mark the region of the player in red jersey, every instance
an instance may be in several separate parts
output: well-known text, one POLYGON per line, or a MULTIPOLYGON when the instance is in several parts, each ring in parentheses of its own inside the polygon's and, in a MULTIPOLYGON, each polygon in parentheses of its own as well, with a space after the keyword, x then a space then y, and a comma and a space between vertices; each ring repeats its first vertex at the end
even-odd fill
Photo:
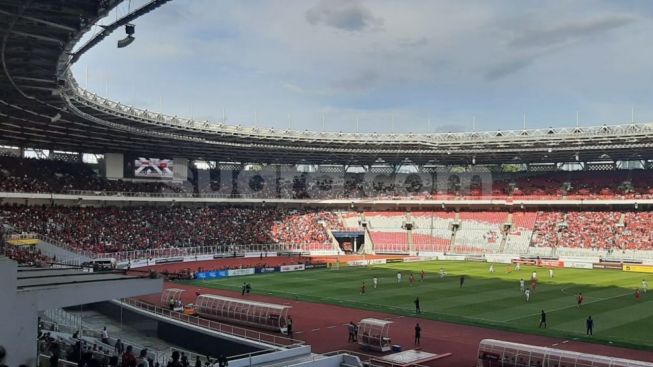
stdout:
POLYGON ((584 300, 584 298, 582 294, 582 293, 579 292, 577 296, 577 307, 579 308, 582 304, 584 300))
POLYGON ((532 279, 531 282, 531 289, 533 293, 535 293, 537 286, 537 281, 536 279, 532 279))

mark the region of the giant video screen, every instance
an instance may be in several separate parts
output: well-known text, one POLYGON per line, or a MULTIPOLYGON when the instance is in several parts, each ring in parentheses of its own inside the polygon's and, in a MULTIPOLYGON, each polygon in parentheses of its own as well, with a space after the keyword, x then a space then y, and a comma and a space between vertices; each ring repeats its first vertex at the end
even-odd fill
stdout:
POLYGON ((170 179, 173 179, 173 159, 146 158, 140 157, 134 160, 134 178, 170 179))

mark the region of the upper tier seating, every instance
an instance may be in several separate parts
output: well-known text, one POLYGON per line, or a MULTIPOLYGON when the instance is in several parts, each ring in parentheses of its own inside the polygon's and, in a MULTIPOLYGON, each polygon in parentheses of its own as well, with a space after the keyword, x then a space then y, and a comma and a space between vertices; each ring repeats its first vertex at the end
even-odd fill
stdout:
MULTIPOLYGON (((347 173, 335 178, 318 178, 308 179, 298 172, 296 176, 280 178, 278 187, 270 183, 261 186, 260 191, 252 194, 250 188, 219 193, 226 195, 247 195, 262 198, 268 197, 331 199, 356 198, 399 199, 425 200, 486 199, 490 196, 499 199, 575 199, 584 198, 607 199, 653 198, 653 170, 617 170, 613 171, 570 171, 499 173, 493 173, 491 183, 473 178, 461 187, 461 179, 453 174, 440 176, 447 181, 421 186, 418 181, 401 178, 396 182, 388 176, 381 180, 374 174, 347 173)), ((136 182, 128 180, 110 180, 99 176, 89 165, 79 162, 0 156, 0 192, 65 193, 78 190, 93 192, 101 195, 119 192, 158 194, 213 194, 220 189, 220 170, 201 171, 191 167, 191 179, 182 183, 170 181, 136 182)))

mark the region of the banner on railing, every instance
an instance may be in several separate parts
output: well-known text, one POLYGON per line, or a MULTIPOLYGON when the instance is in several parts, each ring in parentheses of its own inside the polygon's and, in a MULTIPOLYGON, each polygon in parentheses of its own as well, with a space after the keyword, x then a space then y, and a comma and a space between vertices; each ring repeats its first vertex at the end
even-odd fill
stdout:
POLYGON ((386 259, 386 263, 399 263, 403 262, 403 258, 389 258, 391 259, 386 259))
POLYGON ((348 261, 347 264, 349 266, 362 266, 380 264, 384 264, 386 263, 386 259, 372 259, 368 260, 356 260, 348 261))
POLYGON ((200 272, 196 273, 196 278, 201 280, 210 279, 216 279, 221 278, 229 276, 228 275, 226 270, 222 271, 218 271, 200 272))
POLYGON ((327 264, 325 263, 320 263, 316 264, 309 264, 305 265, 305 268, 306 270, 311 269, 323 269, 327 268, 327 264))
POLYGON ((171 258, 166 258, 156 259, 155 262, 157 264, 172 263, 179 262, 183 262, 183 257, 173 257, 171 258))
POLYGON ((582 262, 574 261, 572 262, 568 261, 564 261, 564 263, 565 267, 569 268, 586 269, 593 269, 593 264, 590 262, 582 262))
POLYGON ((301 271, 305 270, 305 265, 303 264, 296 264, 294 265, 286 265, 280 266, 280 272, 284 272, 301 271))
POLYGON ((255 271, 257 273, 268 273, 278 271, 278 268, 270 267, 266 267, 262 268, 256 268, 255 271))
POLYGON ((39 240, 35 238, 31 239, 10 239, 6 241, 8 244, 16 246, 33 246, 38 244, 39 240))
POLYGON ((619 263, 602 262, 598 263, 592 263, 593 269, 598 269, 617 270, 623 270, 623 264, 619 263))
POLYGON ((368 261, 366 260, 351 260, 353 261, 348 261, 347 264, 349 266, 364 266, 368 264, 368 261))
POLYGON ((237 276, 250 275, 255 274, 255 269, 253 268, 245 268, 243 269, 233 269, 227 270, 227 276, 237 276))
POLYGON ((224 253, 214 254, 213 257, 215 259, 231 258, 238 257, 245 257, 245 253, 231 252, 226 252, 228 253, 224 253))
POLYGON ((638 265, 624 264, 623 267, 623 271, 632 272, 634 272, 653 273, 653 266, 643 265, 638 265))

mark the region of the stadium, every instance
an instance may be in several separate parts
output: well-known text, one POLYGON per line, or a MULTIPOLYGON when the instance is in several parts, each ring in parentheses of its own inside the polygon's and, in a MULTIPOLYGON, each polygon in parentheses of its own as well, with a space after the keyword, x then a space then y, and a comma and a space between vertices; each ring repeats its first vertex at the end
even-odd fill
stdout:
POLYGON ((174 116, 121 103, 82 87, 71 67, 114 32, 127 32, 117 47, 133 47, 135 20, 153 16, 171 0, 150 0, 108 21, 124 0, 0 0, 2 32, 0 87, 0 267, 3 301, 0 305, 0 365, 15 366, 319 366, 653 366, 653 296, 646 291, 653 278, 653 123, 639 123, 461 132, 345 132, 254 127, 174 116))

